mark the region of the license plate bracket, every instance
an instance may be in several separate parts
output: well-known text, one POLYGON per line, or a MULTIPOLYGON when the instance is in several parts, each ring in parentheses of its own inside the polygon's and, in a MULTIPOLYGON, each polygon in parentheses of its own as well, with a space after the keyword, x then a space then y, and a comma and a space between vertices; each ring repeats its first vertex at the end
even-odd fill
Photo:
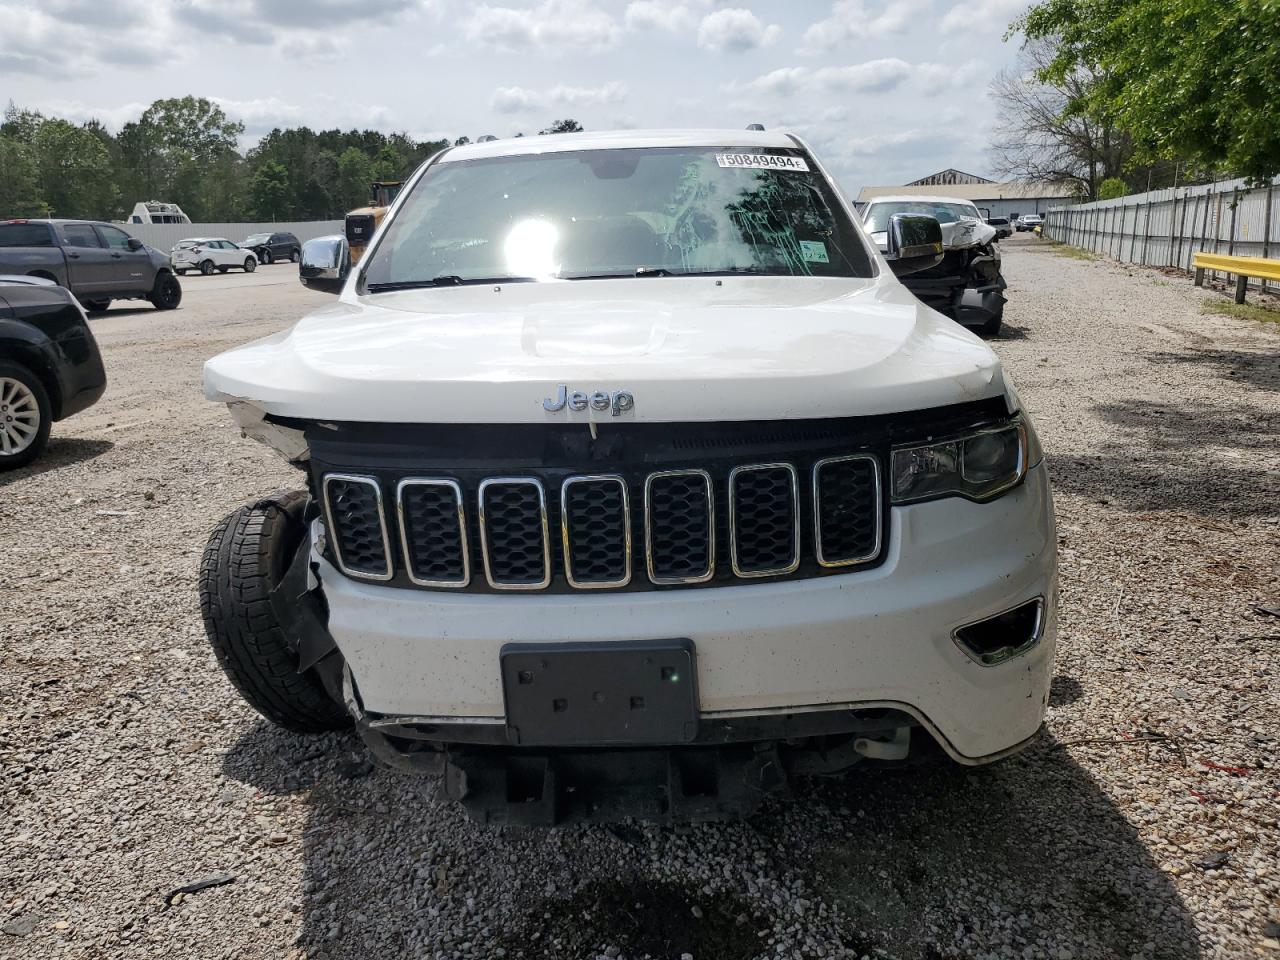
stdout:
POLYGON ((513 744, 536 746, 578 746, 686 743, 697 738, 698 710, 694 645, 690 639, 671 639, 610 642, 509 643, 502 646, 500 656, 508 739, 513 744))

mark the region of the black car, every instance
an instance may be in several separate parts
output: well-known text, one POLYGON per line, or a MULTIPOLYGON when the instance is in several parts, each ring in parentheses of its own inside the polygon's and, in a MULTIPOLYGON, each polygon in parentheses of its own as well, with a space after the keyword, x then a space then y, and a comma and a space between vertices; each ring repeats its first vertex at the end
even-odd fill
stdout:
POLYGON ((263 264, 269 264, 277 260, 299 261, 301 244, 295 235, 289 232, 255 233, 238 244, 241 248, 251 249, 263 264))
POLYGON ((0 471, 23 466, 39 455, 48 441, 51 423, 70 416, 94 404, 105 391, 106 378, 101 356, 82 307, 70 291, 46 279, 24 276, 0 276, 0 471))

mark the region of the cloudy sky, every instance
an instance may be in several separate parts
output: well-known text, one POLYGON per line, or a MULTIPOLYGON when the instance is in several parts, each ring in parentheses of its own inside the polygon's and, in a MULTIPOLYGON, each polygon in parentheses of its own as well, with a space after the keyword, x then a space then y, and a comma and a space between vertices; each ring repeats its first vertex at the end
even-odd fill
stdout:
POLYGON ((189 94, 214 98, 246 125, 245 148, 274 125, 353 126, 406 131, 419 138, 533 133, 556 118, 574 117, 589 129, 679 126, 741 127, 752 121, 804 135, 850 191, 869 184, 899 184, 949 166, 987 175, 991 116, 986 84, 1017 52, 1001 35, 1029 0, 543 0, 482 3, 438 0, 0 0, 0 99, 78 120, 97 117, 116 130, 156 98, 189 94))

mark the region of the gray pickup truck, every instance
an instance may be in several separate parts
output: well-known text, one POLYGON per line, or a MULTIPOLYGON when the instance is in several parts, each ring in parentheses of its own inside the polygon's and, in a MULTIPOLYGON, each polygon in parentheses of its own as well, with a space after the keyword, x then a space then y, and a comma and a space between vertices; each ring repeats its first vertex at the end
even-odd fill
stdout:
POLYGON ((168 255, 149 247, 113 225, 90 221, 50 219, 17 219, 0 222, 0 274, 42 277, 68 288, 91 313, 105 311, 114 299, 146 299, 159 309, 175 309, 181 301, 182 290, 168 255))

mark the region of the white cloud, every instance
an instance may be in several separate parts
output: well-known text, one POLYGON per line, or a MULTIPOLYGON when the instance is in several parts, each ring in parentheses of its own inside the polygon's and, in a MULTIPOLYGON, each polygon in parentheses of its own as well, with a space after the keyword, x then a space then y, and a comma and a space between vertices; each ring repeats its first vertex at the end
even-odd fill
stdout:
POLYGON ((990 79, 996 71, 987 61, 974 58, 957 65, 930 63, 917 64, 912 70, 912 80, 924 95, 935 96, 957 87, 962 87, 990 79))
POLYGON ((345 44, 326 36, 298 36, 287 39, 280 43, 278 49, 281 55, 290 59, 311 62, 328 62, 340 59, 345 51, 345 44))
POLYGON ((78 100, 53 100, 40 103, 39 110, 47 116, 57 117, 78 124, 82 124, 91 120, 98 120, 111 130, 117 133, 124 124, 138 120, 149 104, 134 102, 112 107, 95 107, 78 100))
POLYGON ((703 18, 698 28, 697 41, 699 47, 717 52, 728 52, 739 53, 770 45, 776 41, 781 33, 781 27, 775 24, 767 25, 749 10, 737 8, 727 8, 710 13, 703 18))
POLYGON ((496 88, 490 98, 490 107, 499 113, 510 114, 536 111, 555 105, 574 107, 594 107, 620 103, 629 95, 628 87, 618 82, 611 82, 598 87, 578 87, 559 85, 545 92, 516 86, 496 88))
POLYGON ((496 88, 490 98, 490 107, 498 113, 509 114, 524 112, 530 112, 541 108, 542 104, 541 99, 536 92, 517 86, 496 88))
POLYGON ((673 32, 692 28, 696 21, 695 16, 685 4, 661 2, 661 0, 635 0, 625 8, 624 21, 628 29, 658 29, 673 32))
POLYGON ((110 31, 110 43, 104 43, 102 18, 88 15, 86 0, 64 0, 54 3, 35 5, 19 0, 0 0, 0 75, 8 73, 34 75, 60 80, 93 74, 105 64, 140 68, 182 61, 188 53, 185 45, 172 37, 172 25, 165 9, 155 11, 152 21, 139 20, 127 13, 110 31))
POLYGON ((881 92, 893 89, 900 85, 912 75, 912 65, 898 58, 884 58, 853 65, 823 68, 814 72, 813 77, 818 85, 827 89, 858 92, 881 92))
POLYGON ((868 9, 866 0, 834 0, 830 16, 807 27, 803 37, 801 52, 808 54, 821 53, 855 40, 905 32, 913 23, 917 23, 931 12, 934 0, 887 0, 875 15, 868 9))
POLYGON ((954 5, 943 18, 940 25, 940 31, 944 33, 993 31, 1003 32, 1006 27, 1030 6, 1031 0, 965 0, 954 5))
POLYGON ((476 8, 464 25, 464 32, 471 41, 482 46, 508 51, 536 49, 552 53, 570 52, 576 50, 601 51, 617 45, 623 31, 614 18, 585 0, 546 0, 533 8, 496 7, 485 4, 476 8))
POLYGON ((828 95, 833 92, 885 92, 896 88, 921 76, 933 80, 938 73, 954 73, 955 68, 934 64, 913 65, 898 58, 882 58, 861 63, 815 69, 797 66, 780 68, 758 77, 744 85, 748 91, 781 98, 802 94, 828 95))
POLYGON ((626 99, 629 90, 623 83, 611 82, 599 87, 582 87, 558 86, 551 89, 547 96, 550 101, 570 106, 596 106, 619 103, 626 99))
POLYGON ((750 89, 766 94, 778 96, 790 96, 800 90, 810 79, 811 71, 804 67, 783 67, 761 76, 749 82, 746 86, 750 89))

